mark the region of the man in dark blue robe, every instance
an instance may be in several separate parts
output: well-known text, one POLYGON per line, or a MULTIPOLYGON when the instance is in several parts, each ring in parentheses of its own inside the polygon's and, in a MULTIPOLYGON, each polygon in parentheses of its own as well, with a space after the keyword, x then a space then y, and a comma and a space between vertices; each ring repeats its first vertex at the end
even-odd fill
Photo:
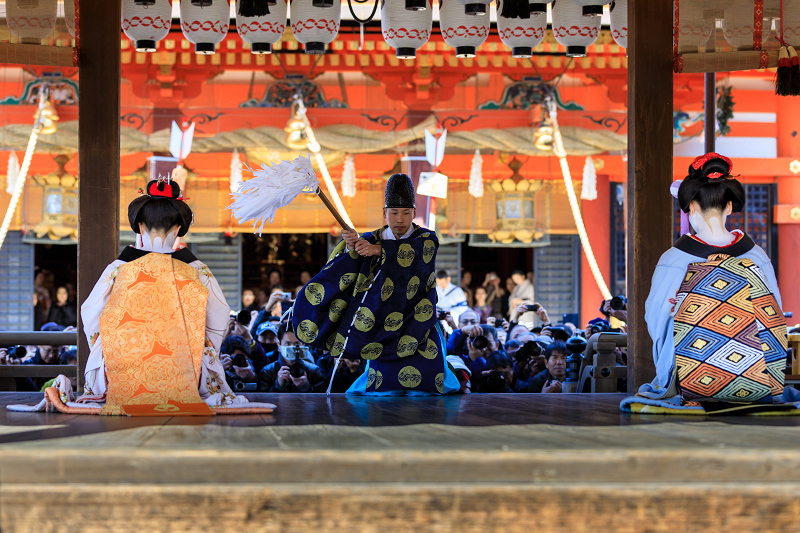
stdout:
POLYGON ((336 248, 324 269, 307 284, 297 297, 293 312, 293 323, 299 339, 308 345, 328 348, 334 358, 344 354, 349 359, 367 360, 366 372, 348 389, 351 394, 445 394, 460 390, 458 380, 447 364, 444 338, 437 320, 435 280, 435 260, 439 242, 434 232, 414 224, 414 187, 409 177, 403 174, 394 174, 386 187, 384 215, 388 225, 378 230, 360 235, 345 229, 344 239, 336 248))

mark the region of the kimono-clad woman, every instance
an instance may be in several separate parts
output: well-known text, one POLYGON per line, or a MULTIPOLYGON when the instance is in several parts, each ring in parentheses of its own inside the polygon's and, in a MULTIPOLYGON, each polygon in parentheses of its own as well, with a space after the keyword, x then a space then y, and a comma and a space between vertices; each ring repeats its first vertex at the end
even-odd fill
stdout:
POLYGON ((645 318, 653 343, 653 353, 657 374, 653 381, 640 387, 637 395, 654 400, 681 399, 676 369, 675 314, 681 302, 676 302, 676 295, 687 277, 687 267, 693 263, 703 263, 716 253, 749 260, 780 309, 781 299, 773 267, 767 253, 740 229, 727 230, 725 221, 731 213, 742 211, 745 203, 745 192, 741 183, 731 174, 733 165, 731 159, 711 152, 698 158, 691 164, 686 179, 673 183, 673 193, 677 198, 683 214, 682 233, 688 233, 687 219, 696 234, 684 234, 659 260, 652 279, 651 290, 645 305, 645 318))

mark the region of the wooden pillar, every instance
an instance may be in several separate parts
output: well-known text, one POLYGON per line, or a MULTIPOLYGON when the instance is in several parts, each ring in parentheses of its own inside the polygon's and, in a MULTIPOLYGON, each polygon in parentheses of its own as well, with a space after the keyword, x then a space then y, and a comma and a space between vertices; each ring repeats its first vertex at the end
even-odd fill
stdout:
POLYGON ((661 254, 671 246, 672 210, 673 205, 669 190, 672 180, 672 88, 672 0, 629 0, 628 92, 629 96, 628 157, 628 192, 627 273, 629 331, 628 356, 628 392, 635 392, 640 385, 651 380, 655 374, 651 342, 644 318, 644 305, 649 292, 654 269, 661 254))
MULTIPOLYGON (((106 266, 114 260, 118 254, 120 165, 120 103, 121 57, 120 34, 121 2, 102 0, 81 0, 79 26, 80 35, 79 102, 79 186, 78 299, 82 305, 106 266)), ((89 352, 87 341, 79 322, 79 379, 78 392, 82 391, 84 370, 89 352)))

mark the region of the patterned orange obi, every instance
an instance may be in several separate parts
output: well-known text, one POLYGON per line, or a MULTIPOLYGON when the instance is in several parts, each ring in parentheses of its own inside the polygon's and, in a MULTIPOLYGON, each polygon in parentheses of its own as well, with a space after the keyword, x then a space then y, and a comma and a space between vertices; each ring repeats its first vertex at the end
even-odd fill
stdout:
POLYGON ((140 414, 142 410, 171 415, 182 414, 175 410, 176 405, 192 406, 190 414, 214 414, 200 397, 198 391, 205 340, 206 312, 208 289, 200 282, 197 270, 167 254, 151 253, 120 267, 108 302, 100 318, 107 384, 107 400, 100 414, 126 414, 125 405, 140 414))

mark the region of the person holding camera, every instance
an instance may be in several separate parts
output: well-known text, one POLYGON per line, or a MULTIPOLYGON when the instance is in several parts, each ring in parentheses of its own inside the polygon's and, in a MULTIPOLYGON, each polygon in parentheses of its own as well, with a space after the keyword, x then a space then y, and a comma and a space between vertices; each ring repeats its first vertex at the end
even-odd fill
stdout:
POLYGON ((536 393, 562 393, 562 382, 566 377, 566 363, 569 352, 565 343, 561 341, 553 341, 546 349, 544 353, 546 369, 541 372, 532 378, 523 392, 536 393))
POLYGON ((627 300, 625 296, 616 296, 609 300, 604 300, 601 305, 601 312, 607 317, 612 317, 626 324, 627 324, 627 300))
POLYGON ((365 366, 363 360, 351 356, 349 357, 344 355, 340 358, 333 358, 329 353, 320 358, 318 362, 321 369, 327 366, 327 372, 324 380, 325 390, 330 386, 330 393, 345 393, 359 377, 363 374, 365 366))
POLYGON ((508 341, 505 346, 506 352, 514 361, 515 370, 517 377, 520 381, 526 382, 546 368, 542 345, 537 342, 536 336, 531 333, 526 333, 521 335, 515 340, 508 341))
POLYGON ((268 322, 276 310, 283 308, 285 303, 288 309, 294 302, 290 293, 282 291, 280 288, 272 291, 267 302, 250 325, 250 332, 252 337, 257 338, 258 336, 257 330, 261 324, 268 322))
POLYGON ((504 352, 498 351, 494 351, 486 357, 486 368, 479 374, 477 382, 477 393, 507 393, 522 392, 527 387, 527 383, 520 381, 517 377, 514 370, 514 360, 504 352))
POLYGON ((258 390, 264 392, 280 392, 295 393, 322 392, 325 384, 325 378, 318 366, 307 361, 307 356, 308 348, 301 343, 294 332, 287 323, 282 322, 278 328, 279 350, 278 360, 265 366, 258 375, 258 390))
POLYGON ((254 365, 250 357, 250 351, 251 343, 241 335, 232 335, 223 340, 220 350, 220 361, 226 373, 226 380, 231 389, 235 392, 255 392, 257 388, 257 377, 254 365))
POLYGON ((543 326, 549 326, 551 321, 546 309, 537 302, 531 303, 523 303, 516 306, 511 313, 510 323, 514 324, 527 323, 534 323, 535 318, 539 319, 543 326))

